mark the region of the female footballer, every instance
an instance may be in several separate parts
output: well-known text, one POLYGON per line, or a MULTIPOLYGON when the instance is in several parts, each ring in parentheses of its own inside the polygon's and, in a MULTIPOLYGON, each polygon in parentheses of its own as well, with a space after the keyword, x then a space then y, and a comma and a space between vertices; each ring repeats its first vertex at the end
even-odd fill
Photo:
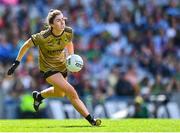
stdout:
POLYGON ((56 9, 53 10, 50 10, 47 17, 47 21, 49 28, 38 33, 32 35, 24 44, 21 48, 16 59, 9 70, 8 71, 8 75, 11 75, 19 65, 22 58, 24 56, 28 49, 34 46, 38 47, 39 53, 39 68, 47 82, 53 86, 51 87, 50 87, 40 92, 34 91, 32 93, 34 101, 34 109, 37 111, 43 99, 53 97, 63 97, 66 95, 72 104, 75 108, 82 116, 88 120, 90 124, 94 126, 98 126, 102 123, 100 119, 94 119, 89 113, 86 107, 80 99, 76 91, 73 87, 72 85, 67 82, 67 75, 66 60, 66 56, 65 49, 67 49, 69 55, 74 53, 74 49, 72 41, 73 33, 72 29, 69 27, 65 26, 65 21, 66 17, 64 17, 61 11, 56 9))

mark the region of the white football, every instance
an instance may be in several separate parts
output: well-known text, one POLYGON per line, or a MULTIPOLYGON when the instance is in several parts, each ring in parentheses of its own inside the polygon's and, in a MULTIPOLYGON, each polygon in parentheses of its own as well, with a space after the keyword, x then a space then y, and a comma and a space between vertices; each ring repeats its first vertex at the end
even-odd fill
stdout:
POLYGON ((67 69, 71 72, 78 72, 82 69, 83 65, 83 59, 81 58, 82 57, 76 54, 71 54, 73 55, 69 55, 66 60, 66 65, 67 69))

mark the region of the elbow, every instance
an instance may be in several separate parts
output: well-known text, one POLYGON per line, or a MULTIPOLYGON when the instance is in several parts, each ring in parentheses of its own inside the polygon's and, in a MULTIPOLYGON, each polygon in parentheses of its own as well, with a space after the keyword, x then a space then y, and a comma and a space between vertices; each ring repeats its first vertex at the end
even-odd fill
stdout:
POLYGON ((33 42, 32 42, 31 38, 27 40, 24 45, 24 48, 27 49, 31 48, 33 46, 33 42))

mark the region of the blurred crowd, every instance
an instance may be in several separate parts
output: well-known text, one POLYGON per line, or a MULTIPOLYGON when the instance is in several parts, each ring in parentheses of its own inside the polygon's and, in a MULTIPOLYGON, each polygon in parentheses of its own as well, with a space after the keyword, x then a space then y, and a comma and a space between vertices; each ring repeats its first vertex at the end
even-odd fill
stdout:
POLYGON ((44 27, 48 11, 55 8, 61 10, 68 19, 66 24, 74 29, 74 39, 75 53, 83 57, 85 64, 83 69, 78 73, 69 73, 69 81, 76 89, 80 96, 87 105, 91 105, 92 108, 99 104, 103 104, 107 100, 118 99, 135 102, 137 104, 145 103, 150 101, 152 95, 165 95, 169 100, 174 101, 180 106, 180 100, 177 99, 180 95, 180 0, 88 0, 9 0, 0 0, 0 118, 17 118, 16 114, 12 114, 12 109, 13 111, 22 105, 21 101, 23 94, 29 94, 34 90, 43 90, 48 86, 42 77, 38 69, 38 49, 34 48, 30 49, 23 59, 20 66, 16 72, 12 77, 6 77, 7 68, 12 64, 16 57, 20 48, 27 39, 34 33, 41 31, 44 27), (136 100, 138 95, 143 100, 136 100), (5 115, 2 115, 5 111, 5 115))

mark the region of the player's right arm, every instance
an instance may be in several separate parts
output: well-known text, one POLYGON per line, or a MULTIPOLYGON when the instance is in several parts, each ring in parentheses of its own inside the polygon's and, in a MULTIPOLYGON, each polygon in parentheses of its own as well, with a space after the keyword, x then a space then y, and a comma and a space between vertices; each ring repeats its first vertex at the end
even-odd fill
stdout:
POLYGON ((27 40, 20 49, 17 57, 16 60, 20 62, 23 56, 25 55, 29 48, 33 47, 34 45, 31 38, 27 40))
POLYGON ((33 47, 34 45, 31 38, 27 40, 20 49, 18 55, 16 59, 8 71, 7 75, 8 74, 9 75, 13 74, 13 73, 20 63, 21 60, 24 55, 25 55, 29 48, 33 47))

